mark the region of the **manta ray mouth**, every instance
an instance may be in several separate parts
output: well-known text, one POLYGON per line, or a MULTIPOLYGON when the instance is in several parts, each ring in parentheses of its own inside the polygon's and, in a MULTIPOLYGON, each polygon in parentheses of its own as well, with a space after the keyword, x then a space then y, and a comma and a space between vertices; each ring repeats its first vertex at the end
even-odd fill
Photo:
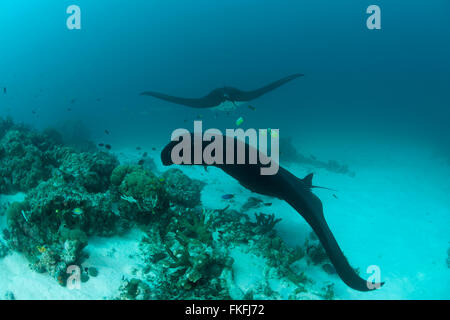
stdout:
POLYGON ((236 110, 237 108, 243 104, 243 102, 236 101, 232 101, 226 100, 219 105, 215 107, 211 108, 211 110, 215 111, 228 112, 236 110))

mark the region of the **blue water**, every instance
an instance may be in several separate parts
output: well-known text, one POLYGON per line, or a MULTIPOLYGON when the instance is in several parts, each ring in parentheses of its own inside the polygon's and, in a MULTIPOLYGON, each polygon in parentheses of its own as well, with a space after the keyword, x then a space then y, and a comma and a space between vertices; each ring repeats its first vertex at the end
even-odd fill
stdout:
MULTIPOLYGON (((10 116, 17 122, 23 122, 39 129, 60 125, 67 121, 83 121, 89 138, 98 143, 110 143, 115 149, 139 146, 160 147, 166 143, 174 129, 184 127, 192 130, 193 120, 201 117, 204 127, 233 128, 237 118, 243 116, 245 128, 279 128, 281 134, 293 138, 297 146, 331 159, 356 160, 355 166, 365 162, 377 176, 384 172, 370 150, 382 159, 385 151, 374 147, 390 144, 412 147, 419 154, 435 152, 449 160, 450 114, 450 4, 448 0, 372 1, 211 0, 181 1, 63 0, 1 0, 0 5, 0 88, 7 87, 7 94, 0 95, 0 116, 10 116), (255 112, 245 107, 217 117, 211 112, 182 107, 139 95, 141 91, 152 90, 179 96, 194 97, 203 96, 213 89, 227 85, 245 89, 253 89, 298 71, 306 75, 252 102, 255 112), (81 8, 82 30, 68 30, 66 7, 75 3, 81 8), (374 3, 381 8, 381 30, 368 30, 366 8, 374 3), (364 156, 351 148, 362 145, 364 156), (105 137, 105 129, 111 133, 105 137)), ((400 157, 392 163, 386 160, 385 165, 417 171, 441 172, 440 167, 416 167, 400 157)), ((424 198, 449 189, 448 180, 440 181, 437 173, 425 191, 424 198)), ((447 285, 426 298, 449 298, 448 277, 447 285)), ((449 203, 444 197, 440 225, 448 223, 449 203)), ((362 189, 371 183, 370 178, 359 183, 362 189)), ((401 186, 389 185, 398 193, 401 186)), ((417 298, 421 295, 404 295, 417 298)))

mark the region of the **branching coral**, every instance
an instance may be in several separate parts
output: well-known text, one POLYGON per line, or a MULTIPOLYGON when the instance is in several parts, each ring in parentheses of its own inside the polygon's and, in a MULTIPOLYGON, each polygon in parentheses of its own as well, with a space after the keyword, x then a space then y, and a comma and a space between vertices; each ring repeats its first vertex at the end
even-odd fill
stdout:
POLYGON ((183 214, 179 216, 179 224, 182 230, 179 234, 179 236, 185 239, 190 238, 196 239, 207 244, 211 244, 213 239, 211 229, 211 220, 206 221, 207 218, 204 209, 201 214, 196 214, 195 212, 191 212, 191 214, 183 214))
POLYGON ((262 213, 258 214, 255 213, 256 221, 256 232, 264 234, 269 232, 273 230, 276 224, 282 220, 283 219, 275 219, 275 218, 274 214, 266 214, 262 213))

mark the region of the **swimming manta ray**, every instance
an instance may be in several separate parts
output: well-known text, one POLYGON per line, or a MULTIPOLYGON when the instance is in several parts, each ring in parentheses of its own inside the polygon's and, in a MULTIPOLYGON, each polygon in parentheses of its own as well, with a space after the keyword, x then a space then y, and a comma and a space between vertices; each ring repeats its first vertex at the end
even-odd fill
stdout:
MULTIPOLYGON (((218 167, 238 181, 241 185, 250 190, 257 193, 278 198, 285 201, 293 207, 307 222, 318 237, 332 263, 341 279, 350 287, 356 290, 363 291, 370 291, 381 287, 385 283, 369 283, 360 277, 350 265, 339 246, 325 219, 321 200, 314 194, 310 191, 314 187, 312 183, 313 174, 311 174, 302 179, 298 178, 287 170, 281 167, 275 175, 261 175, 260 171, 262 164, 248 164, 248 158, 250 146, 245 142, 246 154, 246 159, 245 164, 236 164, 237 151, 237 143, 235 143, 235 159, 234 164, 214 164, 213 166, 218 167)), ((173 148, 180 142, 172 141, 162 150, 161 157, 162 162, 166 167, 173 164, 171 153, 173 148)), ((191 134, 190 140, 193 148, 193 134, 191 134)), ((194 163, 193 158, 193 152, 191 152, 191 163, 194 163)), ((203 150, 207 147, 208 143, 203 143, 203 150)), ((223 146, 227 145, 224 140, 223 146)), ((233 139, 229 137, 224 137, 227 139, 233 139)))
POLYGON ((173 103, 183 105, 194 108, 215 108, 226 111, 234 109, 241 103, 253 100, 281 86, 286 83, 303 75, 304 74, 294 74, 276 81, 256 90, 250 91, 245 91, 232 87, 224 87, 215 89, 205 96, 201 98, 185 98, 172 96, 152 91, 141 92, 141 95, 151 96, 163 100, 173 103))

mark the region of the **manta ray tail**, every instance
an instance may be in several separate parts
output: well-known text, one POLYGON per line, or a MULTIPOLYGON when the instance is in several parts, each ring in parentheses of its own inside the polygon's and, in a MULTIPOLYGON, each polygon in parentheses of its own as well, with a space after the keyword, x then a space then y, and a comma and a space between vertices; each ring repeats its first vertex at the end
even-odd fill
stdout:
POLYGON ((381 287, 384 283, 373 284, 369 283, 358 275, 355 270, 351 267, 335 239, 325 220, 319 218, 312 226, 319 239, 326 251, 340 278, 350 287, 359 291, 370 291, 381 287))
MULTIPOLYGON (((299 198, 286 199, 287 202, 302 215, 315 232, 337 272, 341 279, 350 287, 359 291, 369 291, 380 288, 385 283, 378 283, 372 284, 361 278, 350 265, 339 246, 327 223, 323 214, 322 204, 320 200, 312 194, 311 202, 310 205, 314 208, 313 212, 303 212, 302 208, 305 204, 301 204, 299 198)), ((293 175, 288 178, 291 186, 296 189, 305 187, 304 179, 299 179, 293 175)), ((308 177, 306 181, 310 180, 312 183, 312 176, 308 177)))

